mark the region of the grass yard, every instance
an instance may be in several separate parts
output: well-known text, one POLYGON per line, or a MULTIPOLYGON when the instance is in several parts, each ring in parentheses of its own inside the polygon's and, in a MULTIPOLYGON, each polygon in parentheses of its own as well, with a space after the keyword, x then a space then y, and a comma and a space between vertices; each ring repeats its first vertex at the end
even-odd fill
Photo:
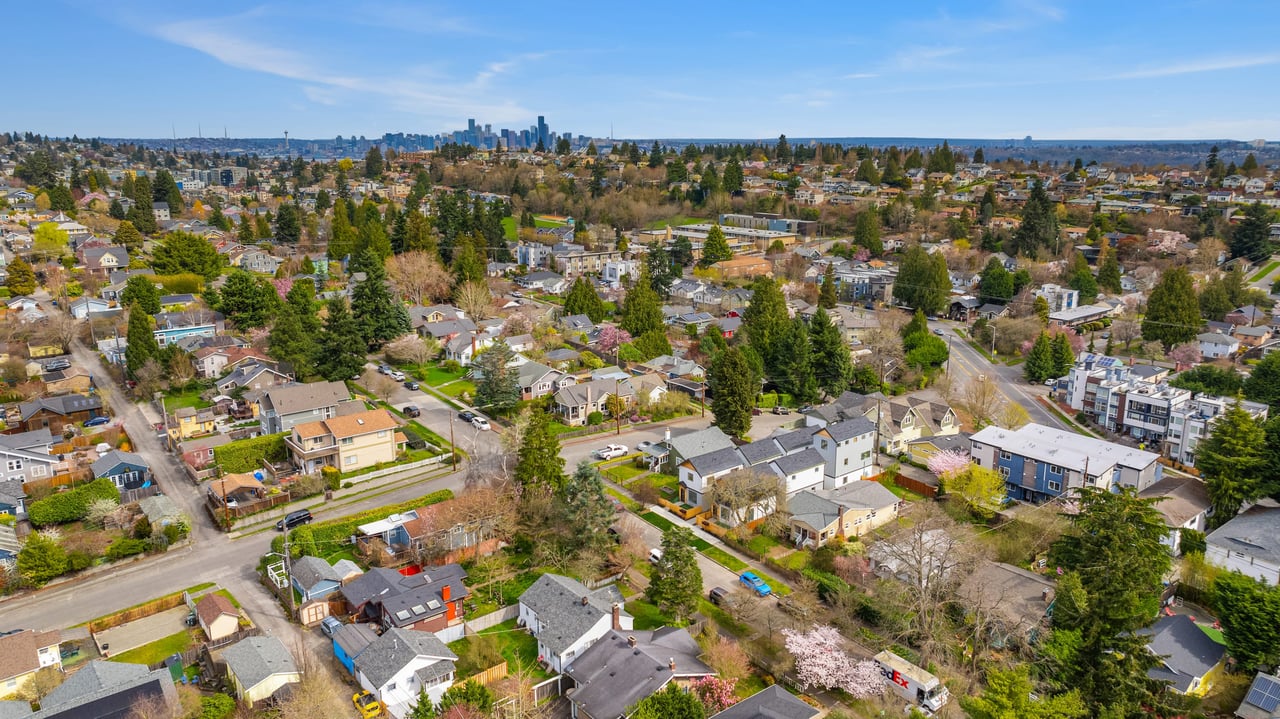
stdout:
POLYGON ((673 621, 664 614, 657 606, 642 600, 638 599, 625 604, 625 609, 634 617, 634 629, 639 630, 649 630, 671 625, 673 621))
POLYGON ((797 572, 801 571, 809 565, 811 555, 808 551, 800 550, 791 553, 782 557, 777 560, 778 565, 797 572))
POLYGON ((675 227, 681 225, 707 222, 706 219, 677 214, 673 216, 651 222, 646 225, 646 229, 661 229, 668 225, 675 227))
POLYGON ((185 651, 193 646, 192 632, 188 630, 180 632, 128 651, 109 657, 110 661, 125 663, 132 663, 150 665, 159 663, 171 655, 185 651))
POLYGON ((903 487, 893 481, 883 480, 881 484, 899 498, 908 501, 919 501, 924 499, 924 496, 903 487))
MULTIPOLYGON (((476 636, 465 638, 449 644, 449 648, 461 658, 466 656, 465 652, 469 644, 478 640, 477 637, 491 638, 496 641, 499 654, 507 661, 509 670, 514 671, 520 667, 528 668, 539 681, 551 677, 537 662, 538 652, 536 639, 526 630, 516 626, 516 619, 512 619, 482 631, 476 636)), ((467 666, 465 662, 460 661, 458 668, 459 680, 486 668, 482 667, 467 666)))
POLYGON ((629 510, 634 512, 639 510, 643 507, 636 502, 623 492, 616 490, 611 487, 606 487, 605 491, 608 495, 617 499, 629 510))
POLYGON ((717 547, 711 546, 701 551, 704 555, 713 561, 725 567, 731 571, 740 573, 749 567, 745 562, 717 547))
POLYGON ((517 228, 516 223, 516 218, 512 216, 502 218, 501 222, 505 238, 510 241, 514 241, 518 240, 517 228))
POLYGON ((164 402, 167 411, 171 412, 178 409, 187 408, 201 409, 212 406, 210 402, 203 400, 200 395, 204 388, 199 387, 180 393, 166 393, 164 402))
POLYGON ((1272 261, 1248 279, 1251 282, 1257 282, 1263 279, 1273 272, 1278 267, 1280 267, 1280 261, 1272 261))
POLYGON ((660 515, 652 511, 648 511, 640 515, 640 517, 654 526, 665 532, 675 526, 671 521, 660 515))
POLYGON ((628 462, 623 464, 611 467, 603 471, 604 475, 611 480, 620 484, 625 484, 648 471, 644 468, 634 466, 634 464, 628 462))
POLYGON ((1225 641, 1222 630, 1214 628, 1213 626, 1198 623, 1197 626, 1208 636, 1217 643, 1225 646, 1225 641))
POLYGON ((451 398, 457 399, 464 393, 474 396, 476 389, 475 384, 468 380, 458 380, 443 385, 437 388, 440 392, 451 398))
POLYGON ((755 534, 747 543, 747 547, 761 556, 767 556, 772 549, 785 547, 780 541, 771 536, 764 534, 755 534))
POLYGON ((652 473, 647 478, 659 491, 663 496, 670 500, 674 501, 678 494, 678 477, 672 475, 660 473, 652 473))
POLYGON ((464 368, 460 368, 455 371, 448 371, 437 365, 431 365, 426 368, 423 381, 430 386, 434 387, 452 382, 461 378, 468 371, 464 368))

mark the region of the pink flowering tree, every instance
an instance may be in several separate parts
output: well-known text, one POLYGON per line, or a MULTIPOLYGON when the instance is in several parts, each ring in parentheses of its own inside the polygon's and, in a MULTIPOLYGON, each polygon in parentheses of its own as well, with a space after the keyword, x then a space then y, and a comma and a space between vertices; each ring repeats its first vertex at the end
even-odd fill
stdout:
POLYGON ((294 282, 293 278, 274 278, 271 281, 281 299, 286 297, 294 282))
POLYGON ((1074 329, 1063 325, 1055 324, 1050 324, 1048 331, 1051 338, 1059 334, 1064 334, 1068 337, 1073 353, 1078 354, 1084 350, 1087 344, 1085 338, 1074 329))
POLYGON ((852 259, 857 262, 866 262, 870 257, 870 253, 868 249, 864 247, 860 247, 853 253, 852 259))
POLYGON ((726 679, 713 676, 696 679, 692 684, 693 691, 705 708, 708 717, 723 711, 738 701, 735 693, 736 679, 726 679))
POLYGON ((598 344, 601 350, 606 353, 612 353, 616 351, 618 347, 631 341, 632 339, 631 335, 625 330, 615 326, 610 325, 604 327, 599 335, 598 344))
POLYGON ((1203 359, 1197 342, 1188 342, 1173 347, 1166 355, 1177 364, 1177 369, 1181 370, 1199 363, 1203 359))
POLYGON ((885 680, 873 661, 857 661, 845 651, 843 639, 834 627, 814 625, 810 631, 805 632, 783 629, 785 648, 796 658, 796 674, 802 688, 817 687, 825 689, 840 689, 857 698, 865 698, 881 694, 885 680))
POLYGON ((937 453, 929 457, 927 464, 928 469, 938 477, 949 477, 954 476, 966 470, 970 464, 970 458, 969 453, 959 449, 949 449, 937 453))

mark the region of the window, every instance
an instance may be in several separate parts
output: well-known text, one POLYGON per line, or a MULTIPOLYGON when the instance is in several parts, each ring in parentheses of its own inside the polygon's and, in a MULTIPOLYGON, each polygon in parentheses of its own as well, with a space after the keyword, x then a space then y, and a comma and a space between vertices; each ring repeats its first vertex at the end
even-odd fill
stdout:
POLYGON ((822 441, 821 439, 821 449, 827 450, 829 446, 827 440, 823 439, 822 441))
POLYGON ((843 466, 848 466, 849 462, 849 460, 848 458, 844 458, 843 462, 843 466))
POLYGON ((1003 467, 997 467, 997 471, 1001 477, 1007 480, 1010 475, 1010 468, 1001 466, 1003 467))
POLYGON ((7 468, 9 472, 20 470, 23 468, 23 463, 21 459, 12 459, 7 461, 7 468))
POLYGON ((341 439, 341 445, 349 445, 353 444, 353 438, 347 437, 341 439))
POLYGON ((871 457, 871 452, 869 451, 864 451, 861 455, 861 459, 865 460, 871 457))
POLYGON ((1000 451, 1000 460, 1011 460, 1012 456, 1010 452, 1006 451, 1000 451))
POLYGON ((348 465, 354 465, 358 460, 357 455, 349 455, 345 457, 344 463, 348 465))
POLYGON ((46 476, 47 472, 47 466, 38 464, 33 466, 32 471, 33 477, 42 477, 46 476))
POLYGON ((1062 473, 1062 468, 1056 465, 1051 464, 1048 470, 1050 474, 1061 475, 1062 473))
POLYGON ((382 439, 386 438, 387 434, 387 430, 382 430, 377 432, 377 435, 376 435, 378 439, 382 439))
POLYGON ((1057 492, 1061 491, 1061 483, 1056 481, 1050 480, 1047 484, 1049 491, 1053 492, 1057 492))

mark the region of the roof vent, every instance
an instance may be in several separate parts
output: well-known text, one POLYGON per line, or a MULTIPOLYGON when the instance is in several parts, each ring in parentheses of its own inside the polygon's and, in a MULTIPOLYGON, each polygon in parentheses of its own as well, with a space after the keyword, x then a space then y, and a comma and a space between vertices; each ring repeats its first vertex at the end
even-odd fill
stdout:
POLYGON ((363 419, 364 418, 357 418, 357 420, 356 420, 358 425, 362 425, 365 423, 363 419))

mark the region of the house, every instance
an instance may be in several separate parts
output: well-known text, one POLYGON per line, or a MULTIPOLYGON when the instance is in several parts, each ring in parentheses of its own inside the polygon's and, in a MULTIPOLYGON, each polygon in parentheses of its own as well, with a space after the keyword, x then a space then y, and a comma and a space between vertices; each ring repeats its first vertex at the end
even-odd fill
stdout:
POLYGON ((223 317, 218 313, 207 310, 194 310, 181 312, 161 312, 155 315, 156 325, 153 334, 158 344, 162 347, 190 338, 199 337, 215 337, 223 328, 223 317))
POLYGON ((214 449, 232 441, 230 436, 226 434, 217 434, 192 439, 179 444, 178 451, 185 465, 194 470, 201 470, 214 462, 214 449))
POLYGON ((89 318, 91 315, 105 313, 111 311, 111 305, 107 300, 90 297, 81 297, 71 302, 68 308, 70 313, 75 319, 82 320, 89 318))
POLYGON ((171 444, 176 444, 191 438, 215 433, 218 417, 212 408, 208 407, 197 409, 193 407, 182 407, 175 410, 172 414, 173 422, 167 429, 171 444))
POLYGON ((86 273, 92 276, 102 279, 108 278, 111 272, 128 267, 130 260, 128 251, 125 247, 118 245, 108 245, 83 248, 79 253, 79 259, 86 273))
POLYGON ((17 482, 17 491, 9 494, 14 498, 21 490, 21 484, 27 480, 48 478, 55 475, 60 462, 51 452, 54 438, 47 428, 37 430, 0 436, 0 460, 4 460, 0 467, 0 483, 17 482))
POLYGON ((564 424, 571 426, 584 426, 593 412, 608 415, 608 403, 611 396, 617 395, 624 403, 625 408, 635 403, 635 391, 628 380, 615 380, 603 379, 563 387, 555 393, 552 402, 553 411, 564 424))
POLYGON ((0 637, 0 695, 6 696, 16 693, 41 669, 49 667, 61 670, 61 657, 59 649, 62 634, 57 631, 41 632, 30 630, 23 630, 0 637))
POLYGON ((845 392, 833 402, 816 408, 806 414, 806 423, 810 426, 824 426, 831 422, 856 417, 863 417, 878 425, 881 451, 896 455, 907 452, 909 443, 922 437, 955 435, 959 432, 959 423, 955 411, 947 405, 912 395, 886 398, 881 392, 863 396, 854 392, 845 392))
POLYGON ((320 557, 310 556, 303 556, 291 563, 291 583, 300 595, 303 602, 308 602, 314 599, 322 599, 338 591, 345 582, 363 573, 359 566, 350 560, 342 559, 333 564, 320 557))
POLYGON ((207 496, 217 504, 224 504, 228 507, 234 507, 240 504, 253 502, 266 496, 267 492, 266 487, 256 478, 251 473, 225 474, 221 478, 207 482, 207 496))
POLYGON ((271 388, 259 399, 261 430, 263 434, 273 434, 290 431, 298 424, 331 418, 339 415, 351 398, 350 393, 343 381, 318 382, 271 388))
POLYGON ((71 393, 88 394, 94 387, 92 375, 87 371, 79 367, 74 366, 68 368, 44 373, 41 378, 44 383, 46 395, 58 395, 71 393))
POLYGON ((95 479, 109 479, 119 490, 130 490, 143 488, 151 485, 151 470, 146 460, 136 453, 113 449, 103 454, 91 464, 91 468, 95 479))
POLYGON ((633 618, 622 609, 623 598, 616 586, 611 584, 596 590, 589 589, 575 579, 553 574, 544 574, 519 597, 518 624, 527 628, 537 640, 538 654, 552 672, 561 673, 589 647, 609 631, 630 631, 633 627, 633 618))
POLYGON ((1214 332, 1206 332, 1197 335, 1200 353, 1207 360, 1229 357, 1235 354, 1240 348, 1240 340, 1234 337, 1214 332))
POLYGON ((857 481, 829 490, 819 489, 803 490, 788 499, 790 541, 797 547, 821 547, 833 538, 858 537, 896 519, 900 500, 880 483, 872 481, 857 481))
POLYGON ((1204 482, 1188 475, 1169 475, 1139 493, 1140 498, 1158 500, 1154 507, 1163 516, 1170 531, 1162 541, 1175 557, 1180 555, 1181 530, 1191 530, 1203 533, 1207 527, 1207 520, 1213 511, 1204 482))
POLYGON ((479 352, 500 340, 496 332, 477 334, 461 334, 444 343, 444 356, 446 360, 453 360, 464 366, 469 366, 479 352))
POLYGON ((1273 585, 1280 584, 1280 508, 1269 502, 1264 502, 1253 506, 1229 520, 1207 536, 1205 558, 1211 563, 1227 570, 1235 570, 1273 585))
POLYGON ((515 368, 517 376, 517 385, 521 388, 522 400, 531 400, 545 396, 576 382, 575 378, 563 372, 537 362, 530 361, 522 364, 515 368))
POLYGON ((1060 496, 1065 492, 1086 486, 1110 490, 1118 486, 1132 487, 1140 492, 1159 481, 1163 476, 1158 454, 1033 423, 1014 430, 989 425, 973 434, 970 440, 970 454, 976 464, 999 472, 1005 479, 1009 498, 1037 503, 1060 496))
POLYGON ((686 687, 695 679, 714 676, 715 672, 699 659, 703 651, 686 629, 665 627, 650 631, 610 631, 586 650, 564 672, 572 680, 576 688, 568 695, 573 719, 615 719, 628 716, 628 711, 638 703, 673 682, 686 687))
POLYGON ((739 256, 713 264, 712 266, 722 279, 742 279, 758 277, 772 277, 773 271, 773 263, 763 257, 749 256, 739 256))
POLYGON ((1280 677, 1260 671, 1255 677, 1245 697, 1235 712, 1235 716, 1245 719, 1277 719, 1280 715, 1280 677))
POLYGON ((0 480, 0 513, 19 519, 26 516, 26 501, 28 497, 23 488, 23 480, 15 479, 0 480))
POLYGON ((1035 642, 1048 619, 1056 591, 1055 583, 1043 576, 1016 566, 985 560, 961 581, 958 592, 965 605, 975 611, 986 613, 990 621, 990 630, 994 646, 1001 647, 1016 644, 1029 645, 1035 642))
POLYGON ((355 673, 354 660, 380 636, 371 624, 349 624, 343 623, 332 637, 332 646, 335 658, 353 677, 355 673))
POLYGON ((712 716, 708 719, 813 719, 823 712, 808 704, 776 684, 767 687, 745 699, 712 716))
POLYGON ((517 279, 517 284, 524 288, 549 294, 558 295, 564 292, 568 287, 568 282, 563 276, 555 272, 543 270, 530 272, 523 277, 517 279))
POLYGON ((153 527, 164 527, 181 522, 186 522, 189 526, 189 522, 173 500, 164 495, 152 495, 138 500, 138 506, 153 527))
POLYGON ((214 383, 219 394, 229 394, 239 388, 259 390, 271 387, 282 386, 292 383, 294 378, 290 375, 280 371, 276 367, 274 362, 268 363, 263 363, 256 360, 249 360, 239 365, 231 372, 214 383))
POLYGON ((1195 696, 1204 696, 1225 671, 1226 647, 1210 638, 1196 623, 1192 617, 1180 613, 1172 616, 1162 615, 1155 624, 1138 630, 1139 634, 1148 637, 1148 649, 1163 659, 1161 665, 1148 670, 1148 677, 1158 681, 1168 681, 1171 689, 1180 693, 1195 696))
POLYGON ((196 602, 195 611, 198 622, 209 641, 217 641, 232 635, 239 629, 240 614, 233 604, 222 594, 210 592, 196 602))
POLYGON ((457 563, 425 568, 423 572, 407 576, 391 569, 373 568, 344 585, 340 590, 352 616, 361 621, 375 622, 386 628, 396 627, 434 632, 446 642, 462 638, 464 603, 470 592, 464 583, 467 574, 457 563))
POLYGON ((663 442, 654 445, 647 453, 659 463, 658 470, 670 473, 676 473, 679 466, 690 458, 720 450, 735 448, 735 443, 720 428, 714 426, 673 436, 669 433, 663 442))
POLYGON ((40 700, 40 710, 31 713, 29 706, 20 709, 20 713, 6 713, 0 701, 0 716, 27 719, 84 719, 104 717, 123 717, 129 709, 144 703, 158 702, 172 709, 176 708, 179 702, 173 677, 166 666, 152 671, 146 665, 100 660, 91 660, 71 674, 59 685, 40 700))
POLYGON ((292 656, 281 640, 272 636, 247 637, 223 650, 222 658, 226 665, 228 677, 237 698, 247 704, 253 705, 273 697, 278 691, 301 680, 301 673, 292 656))
POLYGON ((256 361, 260 363, 268 363, 272 360, 260 351, 249 347, 227 346, 217 346, 215 347, 203 347, 192 353, 198 376, 205 378, 212 378, 220 376, 228 367, 233 368, 243 363, 256 361))
POLYGON ((595 324, 587 315, 583 314, 561 316, 559 323, 565 332, 577 334, 580 333, 588 333, 595 329, 595 324))
POLYGON ((1249 305, 1237 308, 1225 315, 1224 321, 1233 325, 1240 326, 1252 326, 1266 323, 1268 320, 1268 312, 1253 305, 1249 305))
MULTIPOLYGON (((38 398, 18 405, 17 425, 24 431, 47 429, 55 435, 61 435, 67 425, 81 424, 103 414, 102 400, 98 397, 88 397, 74 394, 55 397, 38 398)), ((11 428, 15 422, 9 422, 8 412, 6 420, 11 428)))
POLYGON ((323 467, 333 467, 343 472, 355 471, 395 461, 407 441, 405 435, 397 431, 399 425, 386 409, 374 409, 296 425, 284 440, 292 462, 304 474, 319 473, 323 467))
POLYGON ((438 704, 454 680, 456 655, 433 633, 391 627, 374 640, 353 659, 356 678, 362 688, 376 697, 388 713, 397 719, 403 719, 414 708, 423 692, 433 704, 438 704))
POLYGON ((970 447, 970 433, 959 432, 955 434, 927 436, 908 442, 908 451, 912 460, 922 464, 927 463, 928 459, 939 452, 955 450, 967 454, 970 447))
POLYGON ((1251 348, 1258 347, 1272 338, 1272 331, 1269 327, 1263 326, 1239 326, 1232 333, 1233 337, 1239 340, 1241 348, 1251 348))

